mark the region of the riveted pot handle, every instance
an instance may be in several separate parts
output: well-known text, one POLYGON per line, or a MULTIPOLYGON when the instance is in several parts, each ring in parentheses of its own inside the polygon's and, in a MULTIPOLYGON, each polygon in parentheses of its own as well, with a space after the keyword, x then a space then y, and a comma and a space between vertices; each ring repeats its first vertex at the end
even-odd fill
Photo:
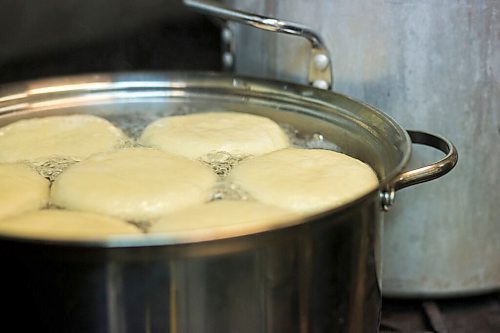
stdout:
MULTIPOLYGON (((311 28, 295 22, 286 21, 233 9, 226 6, 218 2, 210 0, 183 0, 184 4, 189 7, 202 13, 218 17, 225 20, 229 20, 248 25, 259 29, 303 37, 309 41, 312 47, 310 52, 308 80, 310 84, 318 88, 325 89, 331 89, 333 82, 333 76, 330 55, 321 36, 311 28)), ((230 60, 232 66, 235 60, 230 60)))
POLYGON ((454 168, 458 160, 458 154, 454 145, 447 139, 437 135, 419 131, 407 130, 413 144, 420 144, 430 146, 442 151, 447 155, 440 160, 436 162, 426 166, 412 170, 403 172, 394 179, 381 194, 383 210, 387 210, 391 206, 394 200, 394 195, 395 191, 402 189, 406 187, 429 181, 440 177, 446 174, 454 168))

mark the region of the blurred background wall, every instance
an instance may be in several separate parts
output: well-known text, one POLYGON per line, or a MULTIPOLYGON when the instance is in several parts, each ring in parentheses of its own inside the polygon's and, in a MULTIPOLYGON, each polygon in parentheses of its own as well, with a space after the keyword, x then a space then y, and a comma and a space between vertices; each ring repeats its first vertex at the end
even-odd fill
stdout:
POLYGON ((186 9, 179 0, 89 0, 85 1, 71 0, 52 0, 34 1, 2 0, 0 12, 0 83, 16 81, 40 77, 88 72, 131 70, 220 70, 220 44, 218 27, 211 21, 186 9))

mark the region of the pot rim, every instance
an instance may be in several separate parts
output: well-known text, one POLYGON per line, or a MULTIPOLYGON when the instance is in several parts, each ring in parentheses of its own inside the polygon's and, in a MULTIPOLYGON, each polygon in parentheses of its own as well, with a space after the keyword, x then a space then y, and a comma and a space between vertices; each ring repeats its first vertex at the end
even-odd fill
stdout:
POLYGON ((387 172, 386 176, 379 180, 379 186, 362 196, 338 207, 303 217, 288 220, 284 223, 263 227, 247 227, 208 237, 198 237, 180 236, 169 237, 164 234, 137 236, 125 236, 109 237, 105 239, 79 240, 38 239, 0 234, 0 240, 6 240, 68 246, 118 248, 173 245, 197 243, 253 235, 309 223, 324 217, 340 214, 352 207, 380 193, 403 171, 409 160, 411 153, 411 140, 407 132, 395 120, 376 108, 366 103, 333 91, 327 91, 309 86, 277 80, 266 79, 215 72, 183 71, 127 71, 125 72, 109 72, 62 76, 15 82, 0 86, 0 119, 12 114, 40 107, 44 103, 50 106, 50 102, 56 96, 70 97, 75 96, 89 97, 93 94, 107 92, 111 94, 121 92, 135 92, 139 97, 141 89, 168 89, 181 90, 194 86, 198 88, 219 88, 229 93, 237 92, 265 97, 278 97, 306 102, 325 108, 339 110, 335 105, 335 100, 343 99, 369 110, 370 114, 395 130, 402 139, 404 154, 397 166, 387 172))

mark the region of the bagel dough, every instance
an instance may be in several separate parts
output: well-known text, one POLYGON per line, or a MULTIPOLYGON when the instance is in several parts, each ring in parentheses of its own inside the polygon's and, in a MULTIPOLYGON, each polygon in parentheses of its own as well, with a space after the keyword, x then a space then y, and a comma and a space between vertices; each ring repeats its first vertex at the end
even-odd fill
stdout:
POLYGON ((176 235, 184 233, 190 236, 201 236, 222 235, 233 232, 244 231, 254 232, 259 228, 267 228, 288 222, 292 219, 300 216, 296 213, 277 207, 262 204, 257 202, 247 201, 218 200, 173 213, 165 216, 160 219, 150 228, 149 233, 162 233, 172 235, 176 235))
POLYGON ((215 185, 217 178, 210 168, 201 162, 191 160, 150 148, 129 148, 95 155, 66 169, 53 183, 51 193, 51 201, 56 205, 70 209, 99 213, 137 222, 147 222, 173 211, 210 200, 211 189, 215 185))
POLYGON ((66 116, 55 116, 22 120, 10 124, 0 128, 0 161, 9 162, 26 160, 42 162, 54 157, 65 157, 77 159, 83 159, 95 153, 108 151, 112 150, 127 140, 122 131, 103 118, 90 115, 70 115, 66 116))
POLYGON ((30 210, 37 210, 47 205, 49 197, 49 181, 38 174, 35 170, 24 164, 9 163, 7 164, 0 164, 0 219, 13 215, 23 213, 30 210))
POLYGON ((339 206, 359 197, 378 187, 378 180, 374 171, 366 164, 356 159, 343 154, 328 150, 318 149, 305 149, 289 148, 247 160, 236 166, 230 175, 230 179, 245 190, 258 201, 303 213, 312 213, 339 206))
POLYGON ((192 158, 199 158, 209 153, 221 151, 237 155, 259 155, 290 146, 288 137, 278 124, 270 119, 256 115, 234 112, 208 112, 195 114, 168 117, 157 120, 148 126, 141 135, 139 143, 148 146, 156 147, 165 151, 192 158))
POLYGON ((61 210, 40 210, 19 215, 5 219, 0 221, 0 234, 22 237, 41 239, 74 240, 79 240, 102 239, 111 236, 138 235, 142 235, 139 229, 132 225, 124 221, 110 217, 85 212, 81 212, 61 210))

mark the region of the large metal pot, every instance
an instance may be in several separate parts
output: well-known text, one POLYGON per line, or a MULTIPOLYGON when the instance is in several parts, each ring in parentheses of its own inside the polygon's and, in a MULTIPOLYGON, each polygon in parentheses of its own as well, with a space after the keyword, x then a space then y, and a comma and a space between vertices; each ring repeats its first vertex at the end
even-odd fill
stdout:
MULTIPOLYGON (((318 0, 313 1, 291 0, 225 0, 229 7, 306 24, 323 37, 324 45, 331 51, 335 90, 357 98, 380 108, 407 127, 429 129, 448 136, 455 142, 463 157, 454 177, 404 193, 398 197, 398 204, 387 216, 385 226, 383 295, 402 297, 445 297, 481 293, 500 288, 500 196, 498 171, 500 167, 500 84, 500 59, 497 52, 500 48, 500 2, 494 0, 466 1, 318 0)), ((282 35, 265 33, 243 25, 229 23, 226 27, 231 56, 226 55, 236 72, 296 82, 307 83, 311 45, 304 40, 282 35)), ((429 150, 415 149, 416 160, 436 158, 429 150)))
POLYGON ((299 85, 215 74, 157 73, 122 73, 58 78, 7 86, 0 90, 0 125, 24 118, 60 114, 85 113, 100 115, 114 121, 126 119, 122 124, 144 117, 227 108, 231 110, 260 114, 292 126, 303 135, 318 133, 338 146, 340 150, 369 163, 380 176, 380 188, 339 208, 275 229, 242 230, 232 234, 217 235, 210 238, 158 238, 102 243, 37 241, 8 237, 0 238, 0 258, 3 266, 0 289, 5 306, 2 315, 3 325, 22 331, 30 330, 53 332, 296 332, 377 332, 380 313, 380 248, 382 205, 388 204, 395 190, 439 177, 452 169, 458 159, 453 144, 442 138, 421 132, 407 132, 384 114, 369 106, 335 93, 299 85), (403 172, 410 156, 412 142, 434 146, 447 154, 443 160, 424 168, 403 172))

